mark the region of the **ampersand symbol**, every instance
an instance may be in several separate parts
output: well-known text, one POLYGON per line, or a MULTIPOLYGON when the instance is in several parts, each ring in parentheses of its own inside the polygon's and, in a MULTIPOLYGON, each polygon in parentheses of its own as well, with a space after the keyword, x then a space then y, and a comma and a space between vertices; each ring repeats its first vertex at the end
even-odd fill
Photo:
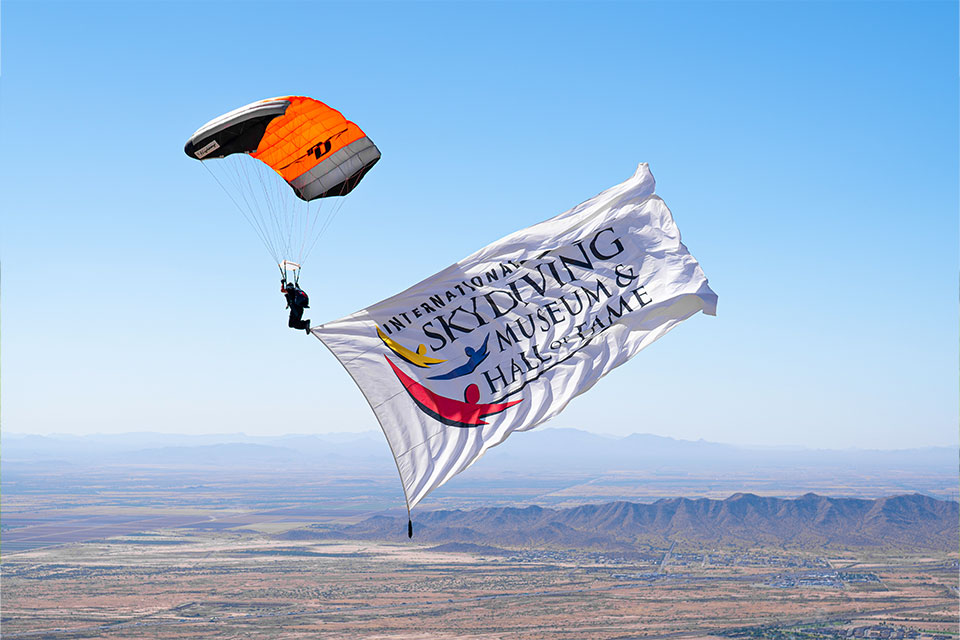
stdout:
POLYGON ((628 286, 639 277, 636 273, 633 267, 621 264, 619 264, 615 267, 616 281, 618 286, 624 288, 628 286))

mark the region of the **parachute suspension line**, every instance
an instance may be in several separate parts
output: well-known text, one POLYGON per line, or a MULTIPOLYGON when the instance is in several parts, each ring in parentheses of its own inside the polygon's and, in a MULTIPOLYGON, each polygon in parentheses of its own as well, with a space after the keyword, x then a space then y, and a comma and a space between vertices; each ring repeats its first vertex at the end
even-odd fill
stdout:
POLYGON ((342 196, 337 203, 331 207, 319 231, 308 249, 303 256, 302 261, 305 261, 310 255, 318 242, 330 226, 333 220, 341 210, 345 201, 345 200, 342 196))
POLYGON ((318 199, 317 205, 311 212, 311 202, 305 201, 303 205, 305 209, 305 214, 303 217, 303 231, 298 253, 298 260, 302 265, 305 258, 304 250, 307 244, 313 236, 316 228, 316 223, 320 215, 322 199, 318 199))
POLYGON ((276 262, 286 259, 295 259, 301 265, 309 253, 308 244, 311 249, 342 205, 342 200, 329 213, 323 224, 319 224, 324 200, 309 202, 292 198, 286 190, 290 186, 272 169, 256 160, 253 164, 239 157, 224 159, 230 162, 237 162, 227 174, 246 206, 246 210, 238 204, 241 212, 249 215, 276 262))
MULTIPOLYGON (((317 243, 322 233, 323 225, 318 223, 320 219, 320 210, 318 209, 312 217, 310 222, 311 232, 308 237, 305 234, 305 241, 300 250, 300 258, 301 262, 305 261, 309 256, 313 248, 317 243), (316 231, 319 227, 320 231, 316 231), (309 241, 309 247, 307 244, 309 241)), ((328 208, 327 215, 329 218, 333 205, 328 208)))
POLYGON ((232 185, 232 192, 237 194, 237 199, 241 201, 247 206, 241 206, 238 201, 238 206, 254 225, 258 232, 263 238, 268 247, 268 251, 273 255, 274 251, 271 241, 266 231, 250 206, 245 192, 242 188, 242 183, 239 173, 240 171, 237 158, 223 158, 223 164, 219 165, 211 165, 219 168, 216 170, 222 172, 222 177, 232 185))
POLYGON ((337 203, 336 203, 327 217, 320 231, 319 235, 323 235, 331 225, 334 219, 343 207, 343 206, 346 201, 344 197, 341 197, 337 203))
MULTIPOLYGON (((305 234, 304 243, 300 249, 300 257, 301 263, 308 258, 313 248, 317 244, 325 226, 320 220, 321 209, 319 207, 310 218, 310 234, 305 234)), ((327 209, 326 216, 328 218, 332 215, 335 205, 331 204, 327 209)))
POLYGON ((328 226, 331 219, 336 215, 343 203, 342 197, 337 203, 330 203, 327 208, 326 215, 322 223, 320 222, 323 200, 317 200, 318 205, 311 214, 308 210, 306 229, 300 249, 299 260, 302 264, 309 256, 328 226))
MULTIPOLYGON (((263 171, 260 161, 252 159, 248 162, 242 162, 242 158, 238 158, 241 162, 237 167, 242 170, 246 188, 250 195, 251 200, 256 209, 258 218, 262 220, 264 226, 269 227, 271 221, 275 230, 280 231, 277 222, 277 210, 280 206, 280 200, 271 200, 263 179, 263 171), (254 182, 250 174, 251 170, 255 174, 263 192, 262 204, 255 188, 254 182)), ((274 250, 274 259, 278 261, 283 258, 283 237, 280 232, 266 234, 267 236, 275 239, 274 250)))
POLYGON ((230 164, 225 164, 225 173, 233 179, 235 187, 247 206, 246 212, 255 220, 269 247, 269 250, 275 261, 279 260, 279 251, 272 237, 267 224, 267 220, 253 190, 247 171, 248 168, 241 156, 229 158, 230 164))
POLYGON ((243 218, 251 227, 269 253, 277 260, 276 253, 272 248, 263 231, 239 204, 230 192, 223 184, 213 171, 207 166, 206 162, 201 161, 200 163, 213 178, 235 206, 243 218))
POLYGON ((255 165, 251 166, 243 165, 243 172, 244 178, 251 192, 251 198, 256 205, 258 214, 263 220, 264 225, 271 227, 272 232, 270 235, 276 240, 277 244, 275 245, 277 254, 275 259, 279 260, 285 257, 283 250, 283 235, 277 232, 278 226, 276 219, 277 212, 275 207, 271 205, 271 200, 264 183, 260 165, 255 165), (260 206, 260 198, 257 197, 254 182, 250 174, 251 170, 255 174, 263 192, 263 207, 260 206))
POLYGON ((313 213, 309 202, 304 202, 299 205, 303 212, 298 221, 299 239, 297 246, 296 260, 303 265, 303 248, 307 240, 308 235, 312 229, 312 223, 313 213))

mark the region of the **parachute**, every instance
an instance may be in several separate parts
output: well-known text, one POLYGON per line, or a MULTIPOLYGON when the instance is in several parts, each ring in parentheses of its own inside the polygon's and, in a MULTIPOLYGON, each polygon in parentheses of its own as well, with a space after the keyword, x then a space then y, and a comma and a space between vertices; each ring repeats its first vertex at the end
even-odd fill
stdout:
POLYGON ((260 238, 285 277, 288 272, 297 282, 300 267, 342 206, 342 200, 322 214, 324 199, 349 194, 381 157, 379 150, 360 128, 336 110, 319 101, 303 96, 287 96, 258 101, 217 117, 201 127, 188 140, 184 149, 188 156, 202 161, 260 238))

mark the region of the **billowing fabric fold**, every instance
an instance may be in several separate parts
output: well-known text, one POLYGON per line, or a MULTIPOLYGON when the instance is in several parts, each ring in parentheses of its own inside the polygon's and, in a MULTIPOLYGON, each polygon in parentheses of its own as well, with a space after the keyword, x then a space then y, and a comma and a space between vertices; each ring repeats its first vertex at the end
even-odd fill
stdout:
POLYGON ((430 492, 475 462, 486 450, 504 441, 511 432, 530 429, 559 414, 572 398, 590 389, 599 379, 699 310, 715 316, 717 299, 697 261, 684 246, 669 209, 654 192, 654 178, 644 163, 630 179, 551 219, 509 235, 397 295, 347 317, 312 329, 355 380, 379 420, 396 460, 409 509, 430 492))

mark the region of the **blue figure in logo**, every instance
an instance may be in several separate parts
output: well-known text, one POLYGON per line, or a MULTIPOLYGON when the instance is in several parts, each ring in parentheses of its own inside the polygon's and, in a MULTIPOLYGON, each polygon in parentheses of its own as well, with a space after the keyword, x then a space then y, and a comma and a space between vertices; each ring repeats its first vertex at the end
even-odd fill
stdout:
POLYGON ((432 380, 449 380, 470 374, 476 369, 489 354, 487 350, 489 333, 478 351, 468 346, 464 350, 468 358, 466 363, 444 374, 428 377, 432 380))

